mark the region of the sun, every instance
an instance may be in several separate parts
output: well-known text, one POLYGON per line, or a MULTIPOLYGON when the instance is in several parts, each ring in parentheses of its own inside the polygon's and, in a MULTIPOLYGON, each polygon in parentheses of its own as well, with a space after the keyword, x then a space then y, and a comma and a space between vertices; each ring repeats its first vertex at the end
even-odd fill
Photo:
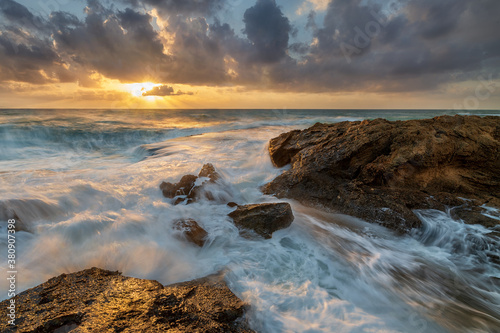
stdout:
POLYGON ((132 96, 139 97, 143 97, 143 94, 148 91, 152 90, 154 87, 161 86, 161 84, 157 84, 150 82, 143 82, 141 83, 125 84, 126 89, 132 96))

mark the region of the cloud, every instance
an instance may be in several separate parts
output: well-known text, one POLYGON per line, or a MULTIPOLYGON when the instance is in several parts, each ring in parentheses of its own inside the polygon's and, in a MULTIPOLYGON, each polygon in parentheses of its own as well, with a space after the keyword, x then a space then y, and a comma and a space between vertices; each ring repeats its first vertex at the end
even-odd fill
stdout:
POLYGON ((253 45, 254 50, 254 59, 258 62, 269 63, 276 62, 284 58, 288 47, 289 35, 292 29, 289 20, 283 14, 281 10, 277 5, 275 0, 257 0, 255 5, 246 10, 243 20, 245 24, 244 32, 253 45))
POLYGON ((307 12, 311 10, 316 11, 325 11, 328 7, 330 0, 306 0, 302 2, 302 3, 296 11, 297 15, 302 15, 307 12))
POLYGON ((168 19, 168 32, 175 37, 174 41, 169 45, 169 53, 172 54, 172 60, 168 67, 163 69, 160 81, 191 84, 205 84, 210 85, 223 84, 229 80, 226 70, 224 61, 225 53, 222 47, 222 42, 216 38, 216 36, 210 33, 210 27, 205 18, 200 17, 196 18, 188 18, 181 16, 175 16, 168 19))
MULTIPOLYGON (((127 9, 123 11, 111 12, 93 1, 88 3, 86 20, 80 24, 76 23, 71 27, 54 31, 53 36, 59 51, 74 62, 84 67, 98 72, 105 76, 127 82, 136 82, 140 80, 145 80, 155 75, 155 66, 168 62, 168 58, 163 52, 163 46, 150 23, 152 17, 148 14, 142 14, 131 9, 127 9)), ((59 23, 61 17, 52 17, 57 18, 59 23)))
POLYGON ((225 0, 145 0, 141 1, 137 0, 125 0, 125 2, 133 5, 136 7, 140 7, 146 5, 153 7, 159 10, 164 14, 169 15, 178 15, 180 14, 189 16, 210 15, 223 8, 225 0))
POLYGON ((483 73, 498 72, 500 60, 500 38, 491 33, 494 25, 498 20, 496 13, 500 12, 500 2, 493 0, 486 0, 478 2, 463 0, 444 0, 434 1, 410 0, 406 2, 392 2, 398 6, 389 13, 388 6, 357 0, 334 0, 330 4, 322 24, 315 23, 314 15, 309 16, 308 27, 312 30, 315 43, 311 43, 307 53, 303 44, 292 44, 291 49, 300 56, 299 59, 290 59, 273 67, 269 73, 269 84, 279 90, 296 89, 306 91, 413 91, 434 89, 451 82, 474 80, 483 73))
MULTIPOLYGON (((496 34, 500 4, 499 0, 392 0, 388 2, 355 0, 307 1, 325 10, 321 16, 311 12, 293 22, 283 13, 293 12, 302 1, 283 2, 283 9, 273 0, 258 0, 241 9, 240 17, 235 17, 231 25, 221 19, 228 0, 125 0, 107 7, 97 0, 88 0, 84 13, 77 16, 60 10, 43 17, 12 0, 0 0, 0 82, 26 82, 36 84, 77 82, 84 87, 99 83, 98 76, 125 82, 167 82, 174 85, 239 86, 251 90, 322 92, 368 91, 383 92, 439 89, 447 84, 477 79, 483 73, 498 73, 500 66, 500 37, 496 34), (298 29, 296 37, 292 32, 298 29)), ((152 91, 145 92, 146 96, 172 96, 183 92, 175 92, 171 86, 164 85, 152 91)))
POLYGON ((33 15, 26 7, 12 0, 0 0, 0 11, 5 18, 12 23, 18 26, 36 27, 37 29, 41 29, 45 26, 45 22, 41 17, 33 15))
POLYGON ((461 18, 468 6, 469 1, 455 0, 441 0, 439 1, 423 0, 418 2, 414 1, 409 1, 407 9, 408 17, 415 25, 414 29, 418 31, 423 38, 430 39, 437 38, 445 35, 453 31, 458 25, 461 19, 461 18))
POLYGON ((157 86, 150 90, 146 91, 145 90, 142 94, 143 97, 150 96, 172 96, 189 95, 193 95, 193 92, 185 93, 181 91, 174 92, 174 88, 170 86, 166 85, 160 85, 162 86, 157 86))

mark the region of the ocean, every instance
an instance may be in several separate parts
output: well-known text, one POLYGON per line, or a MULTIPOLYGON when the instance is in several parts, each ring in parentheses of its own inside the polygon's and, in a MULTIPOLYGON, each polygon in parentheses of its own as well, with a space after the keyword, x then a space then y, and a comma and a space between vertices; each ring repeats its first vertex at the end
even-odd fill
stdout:
MULTIPOLYGON (((17 291, 25 290, 63 273, 69 273, 92 267, 121 271, 126 276, 157 280, 164 285, 198 278, 225 270, 227 283, 236 295, 251 305, 248 316, 251 327, 260 332, 500 332, 500 263, 487 254, 500 252, 499 231, 454 220, 445 211, 417 211, 424 227, 403 237, 379 226, 345 215, 329 213, 304 206, 294 200, 281 200, 261 194, 259 188, 279 175, 282 170, 273 167, 266 148, 270 139, 290 130, 307 128, 317 122, 334 122, 380 118, 395 120, 427 118, 445 114, 500 115, 500 111, 388 110, 281 110, 0 110, 0 215, 5 207, 13 207, 29 232, 16 232, 17 268, 17 291), (176 182, 185 174, 197 174, 204 163, 212 163, 227 183, 224 189, 239 204, 288 201, 292 206, 295 220, 290 228, 276 232, 271 240, 242 238, 227 216, 232 208, 208 201, 175 206, 162 196, 159 186, 162 181, 176 182), (172 229, 172 222, 180 218, 193 218, 208 232, 208 239, 203 249, 178 239, 172 229)), ((7 221, 0 221, 0 264, 7 277, 7 221)), ((1 299, 7 299, 8 280, 0 278, 1 299)), ((490 216, 500 219, 498 210, 490 209, 490 216)))

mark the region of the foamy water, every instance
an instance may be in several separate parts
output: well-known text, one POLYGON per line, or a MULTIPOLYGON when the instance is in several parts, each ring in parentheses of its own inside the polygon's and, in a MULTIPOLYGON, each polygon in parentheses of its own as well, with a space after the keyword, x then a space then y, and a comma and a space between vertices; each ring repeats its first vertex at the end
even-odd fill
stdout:
MULTIPOLYGON (((202 201, 189 205, 172 206, 162 195, 158 185, 163 181, 177 182, 184 174, 197 174, 204 163, 213 163, 226 180, 214 190, 218 196, 241 204, 279 201, 260 193, 259 188, 282 172, 271 165, 267 150, 268 140, 290 129, 305 128, 318 121, 331 122, 380 117, 395 119, 425 118, 437 115, 435 111, 272 111, 73 111, 0 111, 0 203, 14 208, 31 232, 17 232, 18 291, 27 289, 58 275, 93 267, 122 271, 124 275, 157 280, 163 284, 189 280, 225 270, 227 283, 238 296, 252 305, 248 319, 255 330, 265 332, 500 332, 500 240, 497 231, 453 220, 447 212, 417 211, 425 227, 406 236, 398 236, 383 228, 345 215, 325 213, 290 200, 296 219, 290 228, 276 232, 270 240, 242 238, 227 216, 232 209, 221 202, 202 201), (177 238, 171 222, 179 218, 192 218, 207 230, 209 237, 204 247, 198 248, 177 238)), ((1 237, 0 263, 6 272, 6 237, 1 237)), ((498 211, 489 208, 488 215, 500 219, 498 211)), ((6 279, 0 279, 1 290, 7 290, 6 279)), ((6 221, 1 221, 1 233, 5 235, 6 221)))

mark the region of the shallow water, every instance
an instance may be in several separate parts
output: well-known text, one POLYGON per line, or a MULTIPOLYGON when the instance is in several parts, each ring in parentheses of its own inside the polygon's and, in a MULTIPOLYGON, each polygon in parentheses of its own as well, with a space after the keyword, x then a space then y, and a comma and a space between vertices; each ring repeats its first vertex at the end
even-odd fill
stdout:
MULTIPOLYGON (((278 201, 272 197, 262 195, 258 188, 282 172, 272 166, 267 151, 268 140, 288 130, 307 127, 317 122, 333 122, 382 117, 393 120, 424 118, 452 112, 440 111, 357 111, 231 110, 151 111, 47 110, 41 111, 5 110, 0 112, 0 204, 12 206, 32 232, 17 232, 18 290, 24 290, 57 275, 95 266, 122 271, 124 275, 157 280, 164 284, 194 279, 222 270, 227 270, 227 282, 238 296, 251 304, 250 324, 260 332, 500 332, 500 241, 495 231, 453 220, 447 212, 417 211, 425 226, 402 238, 383 228, 345 215, 325 213, 290 200, 296 219, 290 228, 276 232, 271 240, 250 240, 242 238, 227 216, 231 209, 220 203, 204 201, 189 205, 172 206, 162 195, 158 187, 162 181, 176 181, 186 174, 196 174, 204 163, 212 162, 226 181, 215 190, 220 196, 242 204, 278 201), (209 239, 202 249, 177 239, 171 224, 177 218, 193 218, 209 232, 209 239)), ((0 239, 1 252, 6 254, 6 236, 0 239)), ((489 215, 500 219, 499 211, 489 210, 489 215)), ((6 280, 0 279, 1 290, 7 290, 6 280)), ((0 257, 1 266, 6 268, 6 255, 0 257)), ((4 236, 6 224, 4 220, 0 225, 4 236)))

